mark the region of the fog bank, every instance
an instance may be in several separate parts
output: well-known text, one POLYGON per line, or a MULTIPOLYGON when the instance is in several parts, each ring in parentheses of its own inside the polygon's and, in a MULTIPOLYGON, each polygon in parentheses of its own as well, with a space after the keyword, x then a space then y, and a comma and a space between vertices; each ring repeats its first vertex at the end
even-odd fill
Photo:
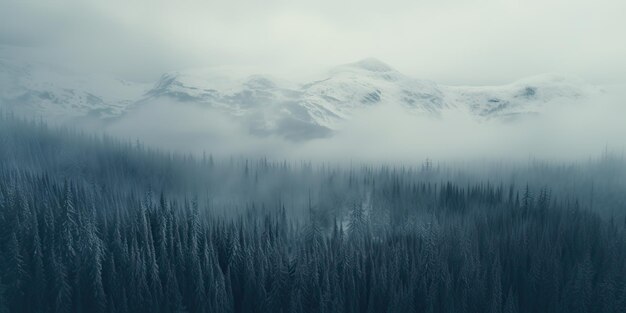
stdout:
POLYGON ((478 121, 462 110, 444 110, 440 119, 415 115, 398 106, 382 105, 361 111, 335 131, 331 137, 298 142, 290 141, 275 135, 261 135, 254 133, 232 118, 204 107, 181 104, 173 105, 166 101, 144 104, 107 128, 108 133, 133 140, 138 139, 151 146, 198 154, 205 152, 217 155, 266 156, 277 159, 290 159, 344 162, 413 162, 427 158, 445 161, 488 159, 524 160, 531 158, 550 160, 581 160, 597 155, 607 147, 612 151, 622 153, 626 145, 626 106, 623 100, 626 96, 622 85, 605 87, 603 92, 576 102, 550 102, 540 114, 528 116, 511 121, 490 120, 478 121))

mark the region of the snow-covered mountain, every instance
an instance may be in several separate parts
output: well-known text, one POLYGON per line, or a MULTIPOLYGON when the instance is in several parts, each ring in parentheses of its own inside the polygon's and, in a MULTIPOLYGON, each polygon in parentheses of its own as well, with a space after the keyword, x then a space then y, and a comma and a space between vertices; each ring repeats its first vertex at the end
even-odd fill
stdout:
POLYGON ((499 119, 504 119, 508 120, 530 115, 540 114, 552 103, 567 101, 572 102, 584 99, 601 90, 589 85, 580 79, 553 74, 544 74, 522 79, 508 85, 494 86, 455 87, 449 86, 443 87, 449 103, 455 103, 457 107, 466 107, 474 117, 480 120, 499 119))
POLYGON ((421 114, 438 115, 446 105, 443 94, 435 84, 431 82, 409 78, 376 59, 367 59, 355 63, 339 66, 331 70, 327 78, 304 85, 302 89, 304 94, 301 100, 302 106, 313 113, 318 122, 332 128, 337 121, 348 119, 352 116, 355 110, 367 109, 369 107, 384 104, 396 104, 421 114), (328 120, 329 112, 334 119, 328 120))
POLYGON ((73 74, 45 64, 25 62, 18 59, 0 56, 0 106, 6 107, 15 112, 38 116, 57 121, 68 121, 89 116, 102 119, 115 118, 121 116, 131 104, 144 94, 148 86, 103 76, 84 76, 73 74))
POLYGON ((524 79, 508 85, 473 87, 443 86, 430 81, 416 79, 406 76, 375 58, 335 67, 319 80, 302 84, 262 75, 237 75, 233 72, 214 69, 199 69, 167 73, 153 84, 137 84, 106 77, 82 76, 56 70, 52 67, 0 57, 0 105, 15 111, 64 121, 85 118, 112 119, 123 118, 127 113, 148 108, 155 102, 177 105, 190 105, 224 114, 242 125, 255 135, 276 135, 293 140, 303 140, 328 136, 360 112, 373 107, 394 106, 411 114, 441 118, 447 110, 462 111, 481 121, 507 119, 540 113, 553 102, 576 101, 594 92, 594 88, 580 80, 554 75, 543 75, 524 79))
POLYGON ((171 101, 183 104, 193 104, 203 107, 223 111, 246 122, 252 131, 259 134, 276 133, 291 139, 305 139, 325 136, 341 126, 342 121, 351 119, 356 112, 380 105, 393 105, 398 104, 418 114, 438 115, 447 105, 440 89, 432 82, 416 80, 405 76, 381 62, 373 59, 368 59, 356 63, 344 65, 332 69, 324 79, 300 85, 266 76, 256 75, 241 77, 232 77, 225 73, 197 70, 165 74, 137 105, 146 105, 153 101, 171 101))

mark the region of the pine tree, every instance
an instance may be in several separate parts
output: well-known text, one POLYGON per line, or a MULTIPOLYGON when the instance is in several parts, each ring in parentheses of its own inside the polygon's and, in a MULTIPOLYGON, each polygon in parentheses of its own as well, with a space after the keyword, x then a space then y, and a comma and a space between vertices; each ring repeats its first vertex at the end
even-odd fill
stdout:
POLYGON ((491 269, 492 273, 491 284, 491 298, 490 313, 498 313, 502 312, 502 298, 501 275, 501 268, 499 255, 497 255, 491 269))
POLYGON ((348 226, 348 233, 350 237, 354 240, 361 241, 366 234, 367 230, 367 225, 365 213, 362 204, 353 203, 352 209, 350 214, 350 218, 348 226))
POLYGON ((6 291, 7 287, 3 284, 1 278, 0 281, 0 313, 9 313, 8 302, 5 296, 6 291))
POLYGON ((104 290, 102 275, 102 266, 103 254, 104 254, 101 241, 96 232, 93 222, 87 222, 86 225, 82 240, 86 242, 84 249, 86 250, 80 253, 84 256, 83 267, 86 271, 84 276, 87 281, 87 287, 84 293, 86 296, 86 301, 84 308, 90 312, 103 312, 106 307, 106 296, 104 290))
POLYGON ((33 311, 37 312, 42 310, 44 305, 46 285, 46 281, 45 270, 43 260, 43 251, 39 234, 39 228, 36 217, 33 217, 33 223, 32 230, 33 234, 32 249, 32 253, 30 257, 31 263, 29 270, 30 275, 29 280, 29 288, 28 292, 29 304, 33 311))
POLYGON ((503 310, 504 313, 518 313, 518 305, 516 296, 513 292, 512 288, 510 288, 506 297, 503 310))
MULTIPOLYGON (((53 307, 55 308, 55 312, 64 313, 70 312, 72 305, 72 296, 71 287, 68 282, 67 273, 65 268, 63 264, 59 261, 55 261, 54 268, 54 291, 55 289, 54 302, 53 307)), ((53 257, 54 260, 54 254, 53 257)))
POLYGON ((62 215, 59 240, 61 255, 60 255, 62 262, 71 268, 73 268, 75 264, 76 254, 77 256, 75 239, 78 231, 78 214, 74 207, 72 191, 70 185, 66 181, 64 189, 64 195, 61 209, 62 215))
POLYGON ((19 242, 16 233, 12 231, 8 244, 5 256, 6 260, 5 276, 6 283, 9 289, 7 296, 9 300, 9 306, 12 311, 19 311, 23 310, 24 290, 24 283, 26 279, 26 271, 19 242))
POLYGON ((527 184, 525 189, 522 201, 523 203, 523 208, 527 210, 528 209, 532 208, 533 204, 533 199, 532 195, 530 191, 529 185, 527 184))

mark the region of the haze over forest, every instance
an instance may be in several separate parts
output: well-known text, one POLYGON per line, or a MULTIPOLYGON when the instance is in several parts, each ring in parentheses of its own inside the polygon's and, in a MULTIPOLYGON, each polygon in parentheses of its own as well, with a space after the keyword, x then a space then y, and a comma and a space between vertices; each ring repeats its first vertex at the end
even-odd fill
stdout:
POLYGON ((622 313, 626 307, 626 81, 625 1, 614 0, 536 1, 497 0, 283 1, 117 1, 16 1, 0 0, 0 313, 138 312, 299 313, 329 312, 564 313, 622 313))

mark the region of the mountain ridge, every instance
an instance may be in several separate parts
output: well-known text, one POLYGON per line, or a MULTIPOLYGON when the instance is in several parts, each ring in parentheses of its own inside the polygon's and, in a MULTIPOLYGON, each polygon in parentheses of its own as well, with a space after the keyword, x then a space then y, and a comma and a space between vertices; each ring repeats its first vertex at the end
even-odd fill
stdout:
POLYGON ((554 74, 546 74, 525 78, 505 85, 493 86, 448 86, 406 76, 380 60, 369 58, 331 68, 321 79, 303 83, 297 83, 261 74, 239 75, 229 71, 208 69, 195 69, 165 73, 153 84, 137 84, 106 77, 87 77, 63 73, 28 63, 23 64, 7 58, 0 58, 0 105, 27 114, 35 113, 53 119, 78 119, 85 117, 100 119, 118 119, 153 102, 165 102, 175 105, 194 105, 207 110, 216 110, 244 125, 251 133, 259 135, 277 135, 292 140, 306 140, 330 135, 358 113, 379 106, 396 106, 410 114, 439 118, 448 110, 463 111, 479 121, 508 120, 540 113, 554 101, 577 101, 594 92, 594 88, 581 80, 554 74))

